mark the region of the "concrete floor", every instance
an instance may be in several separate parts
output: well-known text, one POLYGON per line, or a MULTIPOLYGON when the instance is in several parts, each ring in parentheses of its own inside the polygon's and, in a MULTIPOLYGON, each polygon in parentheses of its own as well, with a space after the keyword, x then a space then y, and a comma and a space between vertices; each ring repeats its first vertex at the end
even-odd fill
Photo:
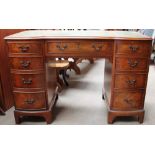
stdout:
MULTIPOLYGON (((105 103, 102 99, 102 87, 103 83, 104 63, 104 59, 96 60, 94 64, 90 65, 88 61, 84 61, 79 65, 81 69, 81 75, 75 75, 74 71, 69 72, 70 77, 69 82, 69 87, 64 89, 60 95, 54 111, 54 115, 55 119, 51 125, 103 125, 107 124, 107 108, 105 103)), ((149 74, 147 91, 146 95, 145 104, 145 113, 144 124, 155 124, 155 96, 153 92, 155 92, 154 82, 155 76, 155 66, 150 65, 150 70, 149 74)), ((0 124, 9 125, 13 125, 15 124, 13 112, 14 108, 12 108, 8 111, 7 111, 5 116, 0 116, 0 124)), ((39 125, 46 124, 43 119, 39 118, 25 118, 24 122, 22 122, 22 125, 39 125)), ((129 125, 140 124, 133 118, 118 118, 114 125, 122 124, 129 125)))

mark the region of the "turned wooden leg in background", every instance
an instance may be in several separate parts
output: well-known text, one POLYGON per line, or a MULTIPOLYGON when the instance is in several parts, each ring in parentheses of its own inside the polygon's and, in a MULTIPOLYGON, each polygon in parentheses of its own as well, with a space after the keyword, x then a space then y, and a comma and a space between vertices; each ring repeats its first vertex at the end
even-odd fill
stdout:
MULTIPOLYGON (((77 74, 81 74, 80 68, 79 68, 77 64, 81 63, 85 58, 71 58, 75 61, 69 61, 69 65, 68 69, 73 69, 76 73, 77 74)), ((89 58, 85 60, 89 60, 90 64, 93 64, 94 62, 94 58, 89 58)))
POLYGON ((59 75, 59 71, 58 69, 56 75, 57 73, 56 77, 57 75, 57 81, 58 91, 61 92, 63 88, 63 81, 64 80, 60 79, 59 75))
POLYGON ((76 61, 72 62, 70 60, 68 69, 73 69, 74 70, 76 74, 81 74, 80 68, 78 67, 76 61))
POLYGON ((62 69, 61 71, 60 69, 60 75, 62 75, 62 77, 63 81, 66 86, 70 86, 69 85, 66 79, 66 70, 62 69))
POLYGON ((79 60, 78 58, 76 62, 77 64, 82 63, 83 60, 88 60, 90 64, 93 64, 94 62, 94 58, 79 58, 79 60))

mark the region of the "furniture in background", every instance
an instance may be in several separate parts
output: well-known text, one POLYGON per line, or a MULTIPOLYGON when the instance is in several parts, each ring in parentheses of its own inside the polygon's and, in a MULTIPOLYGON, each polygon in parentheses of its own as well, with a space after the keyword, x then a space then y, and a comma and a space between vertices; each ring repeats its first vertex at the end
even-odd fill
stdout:
POLYGON ((91 63, 89 64, 93 64, 94 62, 94 58, 68 58, 70 59, 65 59, 69 61, 69 65, 68 69, 70 69, 71 71, 71 69, 75 71, 75 73, 79 75, 80 73, 81 75, 81 71, 79 67, 78 66, 79 63, 82 63, 83 60, 87 60, 91 63))
MULTIPOLYGON (((5 113, 2 107, 4 100, 4 98, 2 97, 4 97, 2 93, 2 87, 1 82, 1 78, 0 79, 0 114, 4 115, 5 113)), ((1 75, 0 76, 1 77, 1 75)))
POLYGON ((56 73, 57 77, 56 76, 57 81, 58 91, 61 92, 63 88, 64 83, 67 87, 69 85, 66 79, 66 70, 67 70, 69 66, 69 62, 66 60, 53 60, 48 62, 48 67, 53 68, 51 69, 55 68, 56 69, 56 73), (61 80, 60 75, 62 75, 62 79, 61 80))
POLYGON ((137 31, 144 35, 146 35, 150 37, 152 37, 154 32, 154 29, 140 29, 137 31))
POLYGON ((151 56, 151 58, 150 56, 151 61, 155 62, 155 55, 154 48, 155 50, 154 45, 155 31, 154 33, 155 30, 153 29, 140 29, 137 31, 144 35, 146 35, 152 38, 152 40, 153 38, 152 43, 151 56))
POLYGON ((121 31, 117 32, 105 31, 96 31, 95 33, 91 31, 87 31, 87 34, 80 31, 74 35, 74 32, 68 32, 67 34, 62 32, 57 33, 49 30, 45 31, 34 31, 31 32, 27 31, 6 37, 10 67, 12 78, 12 87, 15 103, 15 119, 17 124, 20 123, 20 119, 24 116, 30 116, 35 115, 44 117, 48 123, 52 123, 52 111, 58 97, 57 92, 56 77, 55 70, 50 68, 51 73, 50 77, 46 65, 50 59, 65 57, 82 58, 105 58, 109 60, 109 64, 106 62, 110 71, 105 70, 105 77, 110 73, 110 78, 105 78, 104 83, 104 88, 106 88, 103 92, 107 102, 108 108, 108 123, 112 123, 119 116, 135 116, 141 124, 143 122, 144 114, 144 105, 147 81, 148 76, 150 52, 152 45, 152 38, 148 37, 136 32, 127 32, 121 31), (67 47, 62 51, 61 49, 65 43, 67 47), (50 92, 49 88, 52 89, 50 92))
POLYGON ((153 60, 155 65, 155 37, 153 40, 153 53, 152 51, 153 55, 153 60))
POLYGON ((107 31, 128 31, 128 29, 104 29, 107 31))
POLYGON ((23 29, 0 29, 0 67, 1 81, 3 97, 4 98, 1 107, 2 105, 2 109, 5 111, 9 109, 13 106, 13 102, 14 102, 12 93, 10 83, 9 69, 8 64, 8 59, 7 52, 5 48, 5 42, 4 37, 8 35, 12 35, 11 34, 23 31, 23 29))

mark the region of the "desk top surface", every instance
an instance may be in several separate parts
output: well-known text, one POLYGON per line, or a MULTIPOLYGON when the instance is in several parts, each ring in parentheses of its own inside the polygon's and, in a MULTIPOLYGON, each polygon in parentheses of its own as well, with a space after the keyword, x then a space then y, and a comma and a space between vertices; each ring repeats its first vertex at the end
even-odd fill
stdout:
POLYGON ((19 40, 36 39, 110 39, 127 40, 152 40, 152 38, 144 35, 138 32, 130 31, 113 31, 95 30, 88 30, 84 31, 80 30, 71 31, 63 30, 29 30, 21 32, 5 37, 5 39, 10 40, 19 40))

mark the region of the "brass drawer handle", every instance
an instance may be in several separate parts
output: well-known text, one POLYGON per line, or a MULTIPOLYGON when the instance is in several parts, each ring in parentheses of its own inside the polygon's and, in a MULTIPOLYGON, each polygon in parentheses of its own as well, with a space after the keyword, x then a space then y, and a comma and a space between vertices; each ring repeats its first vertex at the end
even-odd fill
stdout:
POLYGON ((131 62, 133 61, 129 60, 128 61, 129 66, 133 68, 138 67, 136 66, 140 63, 137 61, 131 62))
POLYGON ((30 46, 19 46, 19 48, 23 54, 24 53, 27 52, 29 50, 30 46))
POLYGON ((137 80, 127 80, 126 82, 131 86, 135 87, 136 81, 137 80))
POLYGON ((31 104, 35 103, 35 100, 33 99, 27 99, 23 102, 26 104, 31 104))
POLYGON ((22 60, 21 62, 20 60, 21 67, 26 69, 30 66, 31 62, 32 61, 28 61, 22 60))
POLYGON ((132 105, 133 104, 133 100, 125 99, 124 98, 124 102, 130 105, 132 105))
POLYGON ((92 48, 93 48, 97 51, 100 51, 103 47, 103 45, 100 45, 98 46, 94 44, 93 43, 92 48))
POLYGON ((66 44, 62 46, 59 44, 56 45, 56 46, 59 50, 63 51, 68 47, 67 44, 66 44))
POLYGON ((132 52, 136 52, 139 48, 138 46, 129 46, 129 47, 132 52))
POLYGON ((27 79, 23 78, 22 77, 23 84, 27 84, 28 85, 32 84, 32 79, 25 80, 27 79))

